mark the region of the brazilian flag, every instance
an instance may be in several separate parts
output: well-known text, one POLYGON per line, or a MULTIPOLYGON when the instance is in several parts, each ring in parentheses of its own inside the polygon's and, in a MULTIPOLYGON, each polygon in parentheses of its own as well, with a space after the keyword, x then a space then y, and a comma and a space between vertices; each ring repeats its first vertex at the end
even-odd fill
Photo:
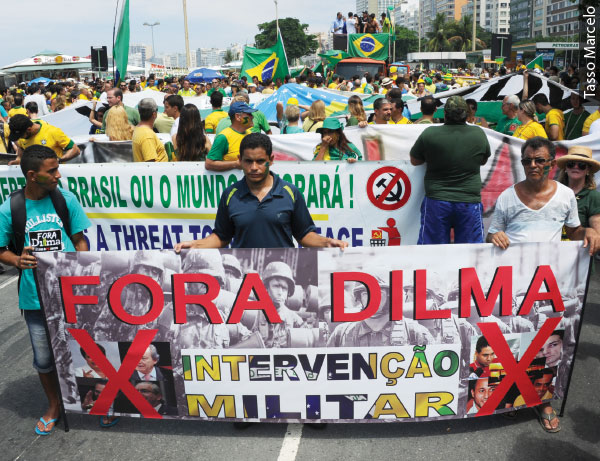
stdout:
POLYGON ((349 57, 350 57, 346 52, 338 50, 330 50, 324 53, 318 55, 326 60, 331 67, 335 67, 338 62, 349 57))
POLYGON ((246 47, 244 51, 244 58, 240 76, 246 76, 250 82, 254 76, 258 77, 259 81, 263 82, 280 78, 283 80, 285 76, 289 74, 289 70, 284 47, 280 34, 278 34, 277 42, 275 46, 264 49, 259 49, 250 47, 246 47))
POLYGON ((541 54, 537 56, 536 57, 536 58, 527 64, 526 67, 528 69, 537 69, 544 70, 543 63, 543 55, 541 54))
POLYGON ((371 58, 377 60, 386 60, 389 55, 389 40, 390 36, 387 34, 350 34, 348 42, 348 52, 350 56, 355 57, 371 58))

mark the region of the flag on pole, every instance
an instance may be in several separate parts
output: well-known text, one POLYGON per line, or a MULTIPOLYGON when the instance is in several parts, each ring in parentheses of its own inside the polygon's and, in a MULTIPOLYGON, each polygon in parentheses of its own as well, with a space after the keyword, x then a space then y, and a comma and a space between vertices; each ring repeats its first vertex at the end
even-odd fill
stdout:
POLYGON ((504 61, 505 58, 503 57, 496 57, 495 59, 495 63, 499 65, 503 65, 504 61))
POLYGON ((538 69, 543 70, 543 55, 541 54, 537 56, 536 57, 536 58, 527 64, 526 67, 528 69, 538 69))
POLYGON ((348 42, 348 52, 350 56, 357 57, 369 58, 377 60, 386 60, 388 55, 390 35, 386 34, 350 34, 348 42))
POLYGON ((338 62, 342 60, 350 57, 345 51, 335 50, 330 50, 323 53, 319 54, 320 57, 326 60, 331 67, 335 67, 338 62))
POLYGON ((246 75, 250 80, 256 76, 262 82, 279 78, 283 80, 285 76, 289 74, 288 64, 284 46, 280 33, 278 33, 277 42, 273 47, 262 49, 250 47, 245 47, 243 62, 240 76, 246 75))
POLYGON ((129 9, 129 0, 125 0, 123 4, 118 30, 113 51, 113 58, 117 69, 115 79, 115 86, 126 76, 128 60, 130 36, 129 9))

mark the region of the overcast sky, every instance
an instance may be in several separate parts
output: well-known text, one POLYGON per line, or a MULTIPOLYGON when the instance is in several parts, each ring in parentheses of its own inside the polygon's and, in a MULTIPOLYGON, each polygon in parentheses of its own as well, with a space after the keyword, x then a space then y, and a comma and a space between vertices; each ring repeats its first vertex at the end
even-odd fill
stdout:
MULTIPOLYGON (((2 0, 2 42, 0 57, 0 67, 32 56, 45 49, 57 51, 69 55, 86 56, 90 54, 90 46, 106 45, 110 49, 112 45, 112 34, 117 0, 57 0, 53 2, 37 0, 18 1, 2 0)), ((189 37, 191 51, 201 47, 225 48, 233 43, 252 44, 258 31, 257 24, 275 19, 275 5, 273 0, 187 0, 189 37)), ((154 29, 154 38, 158 54, 168 54, 185 51, 182 0, 130 0, 131 44, 151 44, 151 30, 142 23, 161 22, 154 29)), ((346 12, 355 11, 356 4, 354 0, 325 1, 321 0, 278 0, 280 18, 294 17, 309 25, 309 32, 326 32, 338 11, 346 12)))

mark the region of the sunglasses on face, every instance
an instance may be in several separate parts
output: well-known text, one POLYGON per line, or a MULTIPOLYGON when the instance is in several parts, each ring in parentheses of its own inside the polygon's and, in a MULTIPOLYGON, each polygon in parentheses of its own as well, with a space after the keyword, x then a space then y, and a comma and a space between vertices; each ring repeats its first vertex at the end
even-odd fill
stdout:
POLYGON ((588 165, 584 162, 580 162, 570 161, 566 163, 566 167, 570 169, 577 168, 581 170, 586 170, 588 165))
POLYGON ((535 162, 536 167, 537 166, 543 165, 546 163, 551 161, 551 159, 547 159, 538 157, 533 158, 527 157, 521 159, 521 162, 523 166, 530 166, 532 161, 535 162))

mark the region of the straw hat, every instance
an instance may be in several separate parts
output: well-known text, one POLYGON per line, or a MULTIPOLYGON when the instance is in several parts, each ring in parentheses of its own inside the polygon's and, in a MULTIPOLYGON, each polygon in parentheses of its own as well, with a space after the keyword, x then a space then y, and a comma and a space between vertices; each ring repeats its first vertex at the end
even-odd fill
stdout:
POLYGON ((584 146, 573 146, 568 149, 568 154, 558 159, 557 162, 558 167, 562 169, 566 168, 566 163, 570 161, 582 162, 587 163, 592 174, 594 174, 600 170, 600 162, 594 159, 593 160, 592 149, 584 146))

